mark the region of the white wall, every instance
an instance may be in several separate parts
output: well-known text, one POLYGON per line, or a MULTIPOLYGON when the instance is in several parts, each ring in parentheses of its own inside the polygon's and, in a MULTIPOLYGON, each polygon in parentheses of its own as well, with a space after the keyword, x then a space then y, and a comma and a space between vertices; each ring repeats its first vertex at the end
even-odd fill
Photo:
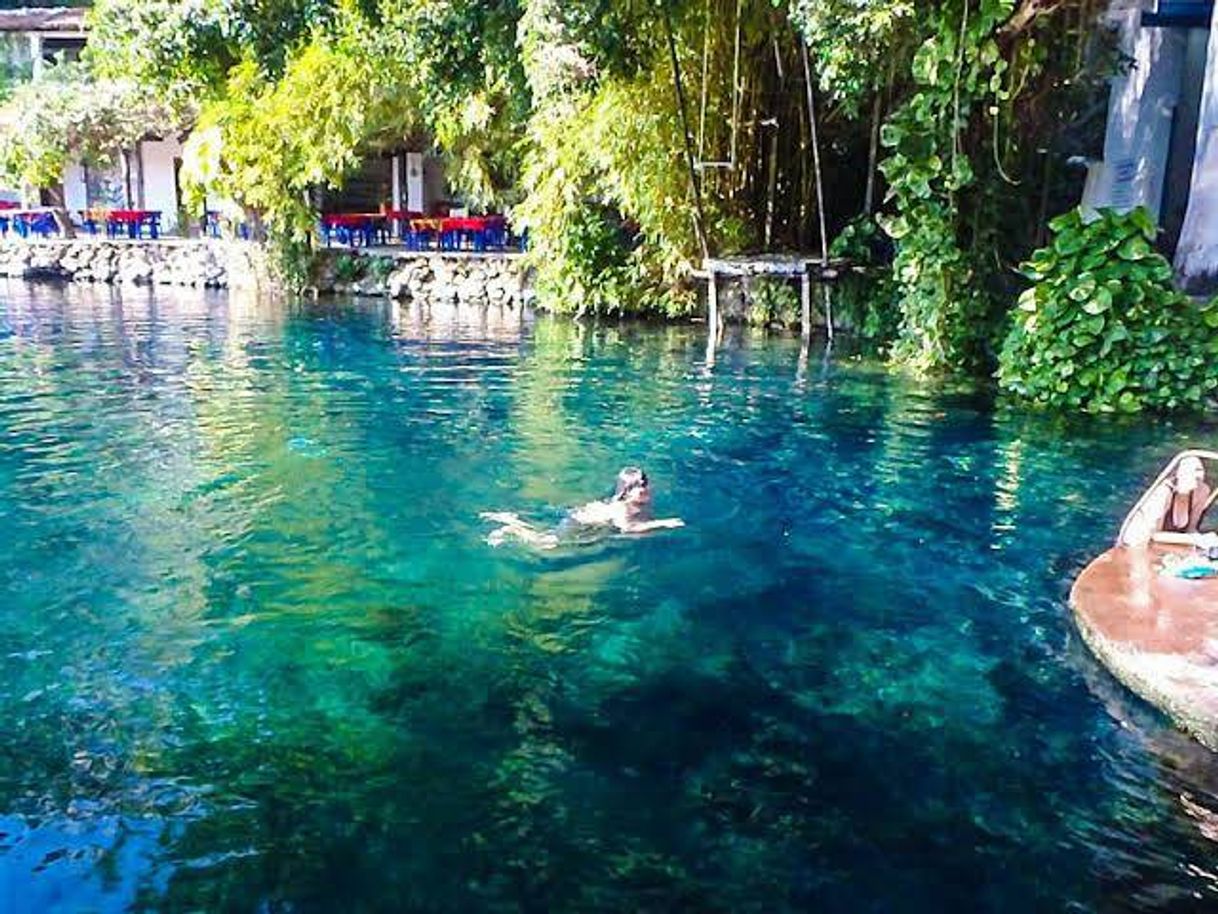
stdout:
POLYGON ((144 209, 162 211, 161 226, 164 231, 176 231, 179 203, 175 179, 174 159, 181 157, 183 146, 178 140, 172 138, 164 140, 145 140, 139 146, 142 181, 139 204, 144 209))
POLYGON ((1185 30, 1170 28, 1142 28, 1140 22, 1143 9, 1154 9, 1154 0, 1113 0, 1104 19, 1117 29, 1120 50, 1132 58, 1130 69, 1112 80, 1103 158, 1082 200, 1085 211, 1106 207, 1125 211, 1144 205, 1157 220, 1163 196, 1174 111, 1179 101, 1187 42, 1185 30))
POLYGON ((422 153, 416 152, 409 152, 404 155, 405 163, 405 208, 415 212, 427 212, 424 191, 424 157, 422 153))
POLYGON ((1218 291, 1218 31, 1218 4, 1214 10, 1198 127, 1190 196, 1177 250, 1175 264, 1178 278, 1185 290, 1199 294, 1208 294, 1218 291))
POLYGON ((73 212, 89 208, 85 169, 78 161, 67 164, 63 175, 64 203, 69 212, 73 212))

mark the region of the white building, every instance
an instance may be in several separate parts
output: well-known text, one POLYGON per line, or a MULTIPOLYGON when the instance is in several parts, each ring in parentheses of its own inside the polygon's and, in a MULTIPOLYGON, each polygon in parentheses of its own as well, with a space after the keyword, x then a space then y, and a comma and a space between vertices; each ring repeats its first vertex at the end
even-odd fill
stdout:
POLYGON ((38 76, 46 65, 62 59, 75 60, 86 43, 85 10, 78 8, 20 8, 0 10, 0 55, 4 62, 5 76, 11 79, 26 79, 38 76))
POLYGON ((1207 294, 1218 291, 1218 41, 1210 41, 1217 14, 1213 0, 1112 0, 1105 18, 1116 32, 1120 49, 1131 60, 1130 66, 1112 81, 1103 159, 1090 165, 1083 201, 1084 209, 1112 208, 1123 211, 1143 206, 1159 221, 1164 249, 1174 254, 1179 282, 1188 291, 1207 294))

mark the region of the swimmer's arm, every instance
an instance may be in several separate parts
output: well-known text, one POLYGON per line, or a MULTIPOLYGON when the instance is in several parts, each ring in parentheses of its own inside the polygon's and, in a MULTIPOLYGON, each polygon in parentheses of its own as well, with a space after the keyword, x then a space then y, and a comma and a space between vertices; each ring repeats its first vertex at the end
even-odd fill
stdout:
POLYGON ((684 521, 678 518, 669 518, 643 522, 637 522, 624 525, 619 529, 626 533, 641 533, 664 529, 673 529, 682 527, 685 525, 684 521))
POLYGON ((511 525, 528 526, 528 524, 514 512, 481 512, 478 517, 489 522, 511 525))

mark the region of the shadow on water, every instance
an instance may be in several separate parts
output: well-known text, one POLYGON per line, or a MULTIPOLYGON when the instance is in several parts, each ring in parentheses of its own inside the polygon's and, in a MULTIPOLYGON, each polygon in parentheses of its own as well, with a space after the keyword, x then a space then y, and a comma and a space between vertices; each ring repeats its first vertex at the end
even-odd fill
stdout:
POLYGON ((918 386, 837 346, 829 360, 800 362, 799 341, 748 333, 728 337, 711 368, 697 328, 576 324, 503 312, 379 305, 273 303, 193 293, 37 289, 9 284, 0 307, 0 641, 0 909, 8 911, 1097 911, 1203 912, 1217 904, 1218 779, 1214 759, 1117 686, 1078 644, 1064 600, 1071 579, 1111 538, 1124 508, 1167 454, 1206 429, 1186 424, 1047 419, 1006 409, 987 392, 918 386), (686 529, 549 555, 487 547, 481 510, 510 510, 545 519, 608 491, 618 466, 643 463, 657 486, 657 511, 686 518, 686 529))

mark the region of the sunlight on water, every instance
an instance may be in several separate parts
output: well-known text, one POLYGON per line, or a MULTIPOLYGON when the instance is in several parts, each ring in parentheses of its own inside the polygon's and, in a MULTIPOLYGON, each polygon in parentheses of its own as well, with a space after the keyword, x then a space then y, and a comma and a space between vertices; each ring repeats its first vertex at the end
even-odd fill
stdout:
POLYGON ((711 369, 697 328, 606 326, 470 311, 427 314, 399 305, 295 305, 183 292, 36 289, 13 283, 0 290, 0 891, 1 911, 1008 911, 1202 911, 1218 904, 1218 766, 1117 685, 1079 647, 1064 600, 1072 576, 1111 539, 1124 508, 1172 450, 1208 433, 1183 424, 1051 419, 1004 411, 976 392, 922 387, 843 354, 799 368, 796 342, 750 335, 730 339, 711 369), (550 523, 568 506, 607 494, 619 466, 641 463, 655 482, 658 514, 685 518, 686 529, 540 554, 486 546, 481 510, 517 511, 550 523))

